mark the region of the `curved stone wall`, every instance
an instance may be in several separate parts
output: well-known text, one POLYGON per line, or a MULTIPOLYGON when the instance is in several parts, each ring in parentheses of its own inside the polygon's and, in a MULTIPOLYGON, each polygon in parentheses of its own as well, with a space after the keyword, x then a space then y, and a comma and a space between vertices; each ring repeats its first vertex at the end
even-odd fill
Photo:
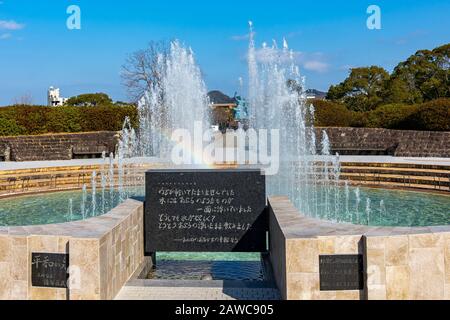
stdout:
MULTIPOLYGON (((359 128, 330 127, 326 128, 315 128, 318 136, 317 141, 320 141, 322 133, 325 129, 329 137, 333 153, 337 152, 343 155, 390 155, 398 157, 450 157, 450 132, 413 131, 405 130, 394 130, 375 128, 359 128)), ((89 132, 91 133, 53 134, 32 136, 0 137, 0 161, 31 161, 54 160, 67 160, 77 158, 87 158, 98 157, 103 151, 107 153, 115 152, 119 136, 119 132, 89 132)))
POLYGON ((450 132, 415 131, 405 130, 393 130, 377 128, 357 128, 334 127, 330 128, 316 128, 320 139, 323 131, 326 131, 329 137, 333 153, 337 152, 343 155, 390 155, 398 157, 450 157, 450 132))
POLYGON ((0 227, 0 300, 97 300, 113 299, 122 287, 144 260, 143 209, 143 203, 135 200, 128 200, 107 214, 86 220, 60 224, 17 227, 0 227), (62 253, 69 254, 70 267, 77 271, 71 280, 72 286, 68 289, 61 289, 34 287, 31 284, 31 256, 32 252, 45 253, 62 253))
MULTIPOLYGON (((101 185, 101 177, 99 173, 103 170, 102 165, 81 165, 77 166, 71 165, 66 166, 61 166, 41 168, 36 168, 12 170, 0 170, 0 199, 4 197, 37 193, 44 192, 50 192, 81 189, 85 183, 90 188, 93 172, 97 171, 97 185, 101 185)), ((151 164, 147 165, 135 165, 125 168, 128 177, 134 176, 143 181, 144 173, 148 168, 158 166, 157 164, 151 164)), ((118 169, 115 165, 114 170, 115 181, 118 182, 118 169)))
MULTIPOLYGON (((397 228, 369 227, 346 224, 340 224, 303 217, 285 197, 273 197, 269 199, 270 215, 270 257, 278 287, 285 299, 367 299, 371 300, 386 299, 450 299, 450 226, 413 228, 397 228), (343 254, 360 254, 364 256, 364 273, 365 285, 363 290, 343 291, 321 291, 319 284, 319 255, 338 255, 343 254)), ((128 200, 107 214, 83 221, 52 225, 0 228, 0 299, 113 299, 129 278, 144 264, 143 203, 135 200, 128 200), (70 265, 78 267, 80 276, 76 285, 67 290, 31 287, 31 252, 63 253, 70 254, 70 265)))
MULTIPOLYGON (((341 162, 341 181, 348 180, 352 185, 359 186, 405 189, 439 192, 450 192, 450 166, 427 164, 399 163, 355 162, 341 162)), ((50 192, 66 190, 81 189, 84 184, 90 185, 93 171, 97 171, 97 184, 101 184, 99 172, 103 169, 101 165, 73 165, 42 168, 36 168, 12 170, 0 170, 0 198, 16 195, 31 194, 38 192, 50 192)), ((133 165, 127 168, 129 176, 134 176, 143 181, 145 171, 152 167, 163 166, 160 164, 155 163, 144 165, 133 165)), ((117 182, 118 169, 116 165, 114 171, 117 182)))
POLYGON ((87 133, 55 134, 28 136, 6 137, 0 137, 0 161, 32 161, 55 160, 67 160, 81 158, 87 158, 100 157, 103 151, 107 154, 114 153, 118 142, 118 132, 89 132, 87 133))
POLYGON ((371 227, 334 223, 302 216, 286 197, 273 197, 269 199, 270 207, 270 254, 276 280, 284 299, 295 300, 325 300, 331 299, 358 300, 420 300, 429 299, 438 300, 443 299, 450 300, 450 226, 410 228, 396 227, 371 227), (349 254, 362 254, 364 259, 364 289, 360 291, 320 291, 319 255, 347 255, 349 254))

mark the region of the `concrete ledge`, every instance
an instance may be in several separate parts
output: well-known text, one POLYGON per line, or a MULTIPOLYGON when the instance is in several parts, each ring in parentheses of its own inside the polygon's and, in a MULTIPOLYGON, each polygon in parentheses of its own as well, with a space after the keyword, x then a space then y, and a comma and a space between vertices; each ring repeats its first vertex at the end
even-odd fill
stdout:
POLYGON ((4 156, 6 161, 32 161, 55 160, 69 160, 75 157, 90 157, 93 155, 99 156, 103 152, 110 153, 114 153, 118 143, 119 133, 112 131, 101 131, 98 132, 64 133, 24 136, 4 137, 0 136, 0 151, 4 156))
POLYGON ((31 299, 36 300, 86 300, 113 299, 121 288, 141 264, 144 258, 143 245, 143 203, 135 200, 128 200, 107 214, 86 220, 60 224, 36 226, 12 227, 0 227, 0 300, 8 299, 21 300, 31 299), (71 282, 71 289, 54 289, 31 287, 31 252, 68 253, 70 257, 70 266, 76 273, 71 282))
POLYGON ((450 299, 450 226, 417 228, 389 227, 369 227, 346 224, 338 224, 302 216, 286 197, 273 197, 269 199, 270 213, 270 239, 271 259, 277 284, 284 300, 335 299, 355 300, 402 299, 408 300, 421 299, 450 299), (361 291, 320 291, 319 278, 319 255, 362 254, 364 258, 365 288, 361 291))

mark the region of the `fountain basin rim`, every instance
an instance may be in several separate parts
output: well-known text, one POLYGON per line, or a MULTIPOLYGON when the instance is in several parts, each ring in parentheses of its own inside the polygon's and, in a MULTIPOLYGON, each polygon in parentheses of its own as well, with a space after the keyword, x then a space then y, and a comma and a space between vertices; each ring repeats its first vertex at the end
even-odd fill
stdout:
POLYGON ((129 216, 130 211, 141 209, 143 212, 143 202, 135 199, 128 199, 103 215, 82 220, 61 223, 40 225, 18 226, 0 226, 0 236, 64 236, 90 239, 91 238, 101 238, 108 233, 112 229, 118 225, 129 216))
POLYGON ((338 223, 305 216, 293 205, 288 197, 284 196, 270 196, 268 201, 271 214, 277 210, 283 210, 283 220, 277 221, 286 239, 303 237, 310 238, 332 236, 351 236, 349 235, 377 237, 425 234, 446 233, 450 233, 450 225, 419 227, 382 227, 358 225, 347 223, 338 223))

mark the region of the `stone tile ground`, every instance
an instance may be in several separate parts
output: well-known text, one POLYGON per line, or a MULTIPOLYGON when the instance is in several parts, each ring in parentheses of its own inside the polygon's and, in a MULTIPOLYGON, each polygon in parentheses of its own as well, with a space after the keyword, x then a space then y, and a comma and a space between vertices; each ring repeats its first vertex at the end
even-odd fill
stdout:
POLYGON ((280 300, 281 298, 279 291, 275 288, 269 287, 259 287, 255 288, 241 287, 229 287, 225 286, 219 287, 191 287, 169 286, 165 287, 157 286, 124 286, 115 299, 118 300, 280 300))

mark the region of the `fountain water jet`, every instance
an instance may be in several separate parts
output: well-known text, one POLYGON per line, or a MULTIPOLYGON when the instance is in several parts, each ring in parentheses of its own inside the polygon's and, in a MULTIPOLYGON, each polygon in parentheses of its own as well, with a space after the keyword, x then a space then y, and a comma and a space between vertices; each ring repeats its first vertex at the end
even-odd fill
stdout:
POLYGON ((289 196, 300 211, 306 215, 336 220, 337 212, 339 208, 339 192, 333 186, 339 185, 340 168, 338 159, 330 156, 330 144, 326 132, 322 132, 321 149, 321 155, 317 154, 316 137, 314 127, 314 107, 307 104, 306 96, 305 78, 300 75, 300 69, 296 63, 296 53, 289 49, 287 41, 283 38, 283 47, 279 49, 275 41, 271 48, 264 43, 261 48, 257 48, 255 42, 255 33, 250 21, 250 39, 248 53, 249 86, 248 90, 250 117, 250 126, 256 129, 278 129, 280 133, 280 169, 278 174, 268 177, 268 194, 280 194, 289 196), (319 187, 323 190, 323 199, 318 192, 319 187))
MULTIPOLYGON (((154 156, 167 161, 170 157, 171 149, 174 144, 171 140, 171 135, 175 129, 187 129, 192 135, 195 122, 202 122, 204 128, 210 128, 210 102, 208 98, 206 86, 202 79, 200 69, 196 64, 193 51, 182 46, 179 41, 173 41, 171 45, 169 55, 158 55, 158 64, 159 76, 139 102, 138 107, 140 125, 135 137, 136 148, 127 154, 128 157, 150 157, 154 156)), ((130 135, 129 130, 124 130, 122 141, 129 139, 130 135)))

